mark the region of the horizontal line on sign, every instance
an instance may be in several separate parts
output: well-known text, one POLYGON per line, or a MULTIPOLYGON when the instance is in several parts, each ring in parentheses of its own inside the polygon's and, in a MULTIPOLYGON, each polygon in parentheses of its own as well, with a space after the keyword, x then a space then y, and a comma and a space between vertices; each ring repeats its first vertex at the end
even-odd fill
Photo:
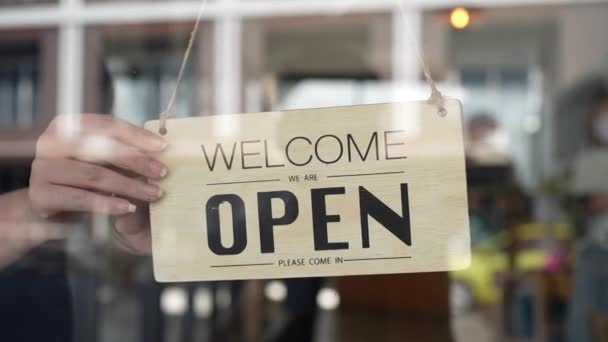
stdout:
POLYGON ((209 267, 214 268, 218 268, 237 267, 243 267, 262 266, 272 266, 275 264, 273 263, 260 263, 258 264, 245 264, 227 265, 214 265, 209 267))
POLYGON ((333 175, 327 177, 329 178, 337 178, 352 177, 367 176, 384 175, 399 174, 403 174, 406 172, 402 171, 397 171, 399 172, 391 172, 371 173, 358 174, 340 175, 333 175))
POLYGON ((353 259, 344 259, 344 262, 364 261, 386 260, 408 259, 409 259, 413 258, 410 256, 406 256, 408 257, 393 257, 375 258, 371 258, 353 259))
POLYGON ((279 179, 272 179, 268 180, 257 180, 245 181, 231 182, 213 183, 205 184, 208 186, 227 185, 239 184, 254 183, 274 182, 277 182, 281 180, 279 179))

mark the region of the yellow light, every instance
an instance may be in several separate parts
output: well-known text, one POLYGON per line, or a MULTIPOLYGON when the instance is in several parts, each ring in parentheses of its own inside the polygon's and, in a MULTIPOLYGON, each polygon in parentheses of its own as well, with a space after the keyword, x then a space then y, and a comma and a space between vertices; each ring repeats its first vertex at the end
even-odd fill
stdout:
POLYGON ((461 7, 453 9, 450 15, 450 21, 452 26, 457 29, 463 29, 465 28, 469 25, 470 21, 470 15, 467 9, 461 7))

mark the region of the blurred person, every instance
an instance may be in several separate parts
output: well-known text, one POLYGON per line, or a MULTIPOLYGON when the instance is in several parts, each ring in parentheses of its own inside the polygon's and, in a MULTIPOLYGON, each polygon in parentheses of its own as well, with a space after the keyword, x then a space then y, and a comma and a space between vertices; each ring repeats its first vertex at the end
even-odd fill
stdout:
POLYGON ((36 260, 27 262, 29 258, 57 240, 63 240, 74 230, 86 225, 89 214, 96 213, 109 215, 114 218, 114 239, 117 247, 132 254, 141 255, 149 254, 151 250, 147 203, 157 201, 162 195, 162 190, 154 185, 146 183, 144 179, 161 179, 168 173, 167 167, 152 156, 167 147, 167 142, 160 136, 110 116, 90 114, 79 115, 79 130, 67 135, 69 123, 63 115, 55 118, 38 140, 28 187, 0 195, 0 264, 0 336, 7 341, 70 341, 72 337, 72 321, 71 302, 65 269, 60 269, 65 263, 65 252, 46 253, 36 260), (47 269, 35 265, 40 261, 45 262, 56 258, 58 267, 47 269))
POLYGON ((299 278, 294 279, 284 279, 287 289, 287 297, 284 304, 285 312, 285 324, 275 337, 271 340, 274 342, 312 342, 314 338, 314 334, 316 322, 319 312, 317 301, 317 296, 325 280, 322 278, 299 278))
POLYGON ((608 191, 602 191, 586 197, 584 201, 585 229, 585 236, 577 245, 577 262, 574 268, 574 279, 571 303, 569 309, 567 327, 568 341, 577 342, 590 342, 598 340, 598 328, 605 329, 605 325, 608 321, 608 300, 606 293, 608 286, 608 270, 605 266, 608 262, 608 191), (603 320, 602 327, 596 326, 596 322, 603 320))
POLYGON ((576 150, 573 168, 574 178, 574 190, 580 198, 579 203, 580 211, 577 229, 582 238, 577 245, 577 262, 575 266, 573 290, 568 316, 567 333, 569 341, 589 342, 598 340, 598 328, 604 329, 608 318, 608 298, 605 293, 608 286, 608 270, 604 267, 608 261, 608 188, 605 174, 600 173, 608 163, 608 87, 605 81, 599 78, 594 78, 583 82, 569 92, 579 97, 566 97, 570 102, 563 107, 579 109, 575 112, 583 115, 583 134, 575 144, 576 150), (604 327, 598 326, 598 322, 604 327))
POLYGON ((589 125, 588 129, 590 132, 590 140, 593 146, 600 148, 608 148, 608 90, 605 86, 604 90, 604 94, 598 101, 590 116, 589 125))
POLYGON ((608 83, 601 77, 590 77, 580 82, 560 96, 556 107, 557 109, 555 127, 557 134, 555 135, 556 157, 567 166, 572 164, 577 156, 585 150, 606 147, 608 146, 608 134, 606 126, 608 106, 608 83))
POLYGON ((505 228, 504 217, 501 217, 501 211, 498 207, 504 194, 494 190, 497 185, 504 187, 516 187, 513 180, 513 172, 508 149, 508 139, 502 131, 498 122, 492 115, 485 112, 480 112, 471 116, 466 125, 465 138, 465 149, 467 161, 467 181, 469 186, 468 197, 472 244, 476 245, 495 235, 505 228))
POLYGON ((466 154, 468 159, 475 165, 503 165, 511 163, 507 148, 508 144, 508 140, 495 118, 487 113, 478 113, 471 118, 468 122, 466 130, 466 154))

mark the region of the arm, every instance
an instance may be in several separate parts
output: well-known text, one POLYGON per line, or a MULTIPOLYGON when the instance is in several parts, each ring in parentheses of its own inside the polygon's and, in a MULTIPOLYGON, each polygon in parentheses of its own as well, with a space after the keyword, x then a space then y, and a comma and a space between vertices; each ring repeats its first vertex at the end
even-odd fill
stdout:
POLYGON ((38 140, 30 180, 30 188, 0 196, 0 269, 10 265, 32 249, 49 240, 64 238, 69 233, 71 220, 65 219, 73 212, 106 214, 115 218, 114 234, 116 245, 134 254, 150 254, 150 241, 147 204, 158 200, 162 195, 161 189, 146 182, 145 179, 160 179, 166 175, 168 169, 153 156, 167 146, 165 140, 152 133, 123 121, 103 115, 83 114, 80 118, 80 130, 71 135, 63 135, 65 121, 60 116, 54 120, 38 140))
POLYGON ((159 187, 148 183, 145 179, 162 179, 169 170, 154 156, 167 146, 167 142, 158 135, 124 121, 106 115, 82 114, 79 119, 79 130, 66 135, 66 120, 60 116, 55 119, 39 139, 36 146, 36 157, 33 162, 30 180, 29 196, 33 211, 46 220, 61 221, 61 216, 73 212, 106 214, 114 218, 113 237, 116 244, 123 249, 134 254, 150 254, 151 248, 148 215, 148 203, 158 201, 163 193, 159 187))
POLYGON ((27 190, 24 189, 0 196, 0 227, 0 270, 8 266, 23 256, 33 248, 47 240, 39 234, 33 234, 36 220, 28 196, 27 190))

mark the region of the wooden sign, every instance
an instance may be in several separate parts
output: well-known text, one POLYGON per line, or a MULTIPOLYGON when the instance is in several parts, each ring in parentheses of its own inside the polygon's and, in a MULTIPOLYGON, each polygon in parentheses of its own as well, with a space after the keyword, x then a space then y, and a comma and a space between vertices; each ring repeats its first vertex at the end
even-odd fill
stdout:
MULTIPOLYGON (((155 275, 158 281, 200 281, 444 271, 469 267, 470 248, 461 106, 457 100, 447 100, 447 116, 441 118, 435 107, 425 102, 371 105, 267 113, 172 119, 167 122, 169 147, 160 157, 169 167, 169 176, 158 184, 165 190, 165 197, 151 208, 151 218, 155 275)), ((146 129, 158 132, 159 121, 146 122, 146 129)))

